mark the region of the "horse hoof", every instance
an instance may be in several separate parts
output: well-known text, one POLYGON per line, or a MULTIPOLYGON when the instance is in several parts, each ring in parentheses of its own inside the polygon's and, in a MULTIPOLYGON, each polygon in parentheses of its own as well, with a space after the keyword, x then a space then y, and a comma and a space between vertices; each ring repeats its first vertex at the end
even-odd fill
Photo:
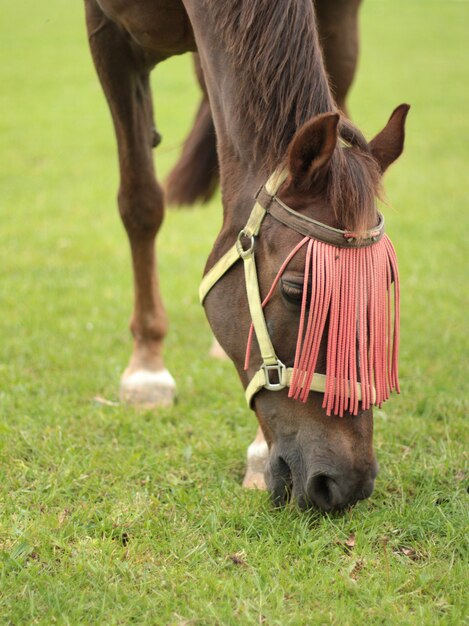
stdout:
POLYGON ((168 370, 164 369, 160 371, 137 370, 131 373, 125 372, 121 379, 120 392, 120 398, 122 402, 144 408, 163 407, 172 406, 176 395, 176 385, 174 380, 168 370))
POLYGON ((255 489, 263 491, 267 489, 265 481, 263 472, 261 473, 257 472, 253 472, 248 469, 245 476, 243 481, 242 486, 247 489, 255 489))
POLYGON ((264 472, 266 463, 268 456, 268 446, 259 428, 257 437, 248 448, 247 455, 247 467, 245 476, 243 482, 243 487, 250 489, 255 489, 266 490, 266 485, 264 477, 264 472))
POLYGON ((229 360, 228 356, 219 343, 215 338, 213 338, 213 342, 209 352, 209 355, 213 358, 220 360, 229 360))

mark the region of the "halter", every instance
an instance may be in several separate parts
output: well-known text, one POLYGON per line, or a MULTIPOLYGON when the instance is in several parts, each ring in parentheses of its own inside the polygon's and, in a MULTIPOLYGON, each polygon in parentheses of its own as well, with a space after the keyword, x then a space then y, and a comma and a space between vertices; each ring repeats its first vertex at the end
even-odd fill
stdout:
MULTIPOLYGON (((256 195, 256 201, 245 227, 240 232, 235 243, 214 265, 203 278, 199 291, 201 304, 213 287, 238 260, 243 260, 248 303, 252 322, 247 349, 245 370, 248 366, 252 334, 254 329, 259 346, 262 364, 247 386, 245 393, 247 403, 250 408, 254 396, 261 390, 278 391, 290 387, 289 396, 306 401, 309 391, 325 393, 324 406, 328 415, 332 412, 342 416, 346 409, 356 415, 359 401, 365 410, 372 404, 381 404, 393 389, 399 390, 397 374, 398 314, 399 295, 395 254, 389 239, 385 236, 384 246, 385 250, 378 263, 379 278, 387 280, 386 291, 389 295, 391 281, 394 280, 394 342, 391 350, 390 331, 390 301, 379 308, 384 316, 379 323, 379 333, 384 336, 381 345, 388 346, 386 355, 379 355, 385 362, 384 379, 377 367, 373 371, 363 348, 359 355, 367 372, 360 372, 362 382, 358 382, 356 372, 344 382, 312 370, 309 376, 297 368, 286 367, 277 356, 268 331, 263 308, 269 300, 284 270, 292 258, 304 245, 308 244, 307 258, 311 258, 311 249, 315 246, 322 246, 329 255, 331 268, 338 249, 358 249, 369 248, 381 240, 384 234, 384 219, 380 212, 378 225, 361 238, 348 231, 337 229, 317 221, 295 211, 282 202, 276 195, 287 176, 287 171, 276 171, 256 195), (266 214, 305 237, 284 261, 265 299, 261 300, 254 253, 255 242, 266 214)), ((298 339, 297 353, 303 334, 310 335, 307 353, 315 349, 317 354, 322 333, 316 329, 316 348, 312 347, 315 322, 310 313, 307 329, 303 318, 304 304, 298 339)), ((349 344, 355 343, 356 325, 364 336, 371 321, 357 322, 355 311, 351 311, 347 340, 349 344)), ((373 285, 376 281, 375 261, 363 261, 365 270, 375 272, 372 277, 373 285)), ((353 253, 355 272, 359 271, 360 254, 367 254, 367 250, 356 250, 357 254, 353 253)), ((377 347, 366 345, 366 353, 373 352, 369 360, 370 364, 376 355, 377 347)), ((323 328, 329 309, 323 305, 322 316, 323 328)), ((350 355, 356 352, 356 345, 348 348, 350 355)), ((307 267, 305 273, 304 298, 307 285, 307 267)), ((320 314, 315 310, 315 317, 320 314)))

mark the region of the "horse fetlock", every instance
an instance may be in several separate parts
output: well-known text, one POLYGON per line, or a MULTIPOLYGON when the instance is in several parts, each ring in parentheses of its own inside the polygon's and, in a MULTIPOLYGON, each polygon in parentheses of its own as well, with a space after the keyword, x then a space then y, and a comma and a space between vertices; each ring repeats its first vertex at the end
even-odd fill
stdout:
POLYGON ((141 369, 132 371, 128 368, 124 373, 121 379, 120 390, 120 398, 122 402, 143 408, 164 407, 173 405, 176 395, 176 384, 172 376, 167 369, 163 369, 155 371, 141 369))
POLYGON ((161 354, 163 341, 168 331, 168 322, 166 316, 162 310, 159 314, 154 314, 145 319, 138 319, 132 318, 129 324, 129 328, 135 343, 135 351, 144 355, 157 355, 161 354))

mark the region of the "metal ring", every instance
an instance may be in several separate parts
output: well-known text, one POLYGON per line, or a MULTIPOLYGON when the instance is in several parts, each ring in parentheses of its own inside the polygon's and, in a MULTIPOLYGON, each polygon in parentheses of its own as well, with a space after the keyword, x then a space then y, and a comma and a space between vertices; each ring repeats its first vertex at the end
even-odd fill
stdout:
POLYGON ((253 235, 247 234, 243 228, 238 235, 236 244, 238 252, 241 258, 245 259, 253 253, 255 243, 255 239, 253 235), (250 246, 248 249, 244 249, 240 239, 244 238, 250 240, 250 246))

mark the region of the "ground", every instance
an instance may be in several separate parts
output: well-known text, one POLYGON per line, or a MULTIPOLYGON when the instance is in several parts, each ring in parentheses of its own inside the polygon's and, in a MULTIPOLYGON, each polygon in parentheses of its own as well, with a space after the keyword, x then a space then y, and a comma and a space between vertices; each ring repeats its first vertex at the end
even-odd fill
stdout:
MULTIPOLYGON (((198 281, 221 217, 219 196, 206 208, 169 212, 159 239, 163 290, 172 322, 167 345, 167 364, 178 381, 180 396, 176 408, 141 413, 118 404, 118 382, 131 350, 127 324, 131 307, 131 279, 127 243, 115 209, 116 157, 109 115, 88 54, 81 3, 4 0, 0 30, 0 211, 1 217, 0 282, 0 622, 15 624, 137 623, 160 624, 462 624, 467 616, 467 458, 465 454, 468 367, 466 262, 468 222, 467 179, 469 92, 465 76, 469 3, 408 0, 365 0, 362 17, 362 52, 359 74, 350 103, 355 120, 368 136, 380 129, 397 103, 411 102, 405 154, 386 177, 386 221, 399 255, 402 280, 402 393, 376 412, 376 446, 381 469, 374 496, 342 515, 301 514, 294 506, 274 511, 266 494, 241 490, 245 451, 256 430, 231 364, 209 359, 210 334, 197 298, 198 281)), ((195 110, 196 94, 189 58, 178 58, 161 67, 153 77, 158 123, 165 140, 156 153, 161 173, 169 171, 195 110)))

